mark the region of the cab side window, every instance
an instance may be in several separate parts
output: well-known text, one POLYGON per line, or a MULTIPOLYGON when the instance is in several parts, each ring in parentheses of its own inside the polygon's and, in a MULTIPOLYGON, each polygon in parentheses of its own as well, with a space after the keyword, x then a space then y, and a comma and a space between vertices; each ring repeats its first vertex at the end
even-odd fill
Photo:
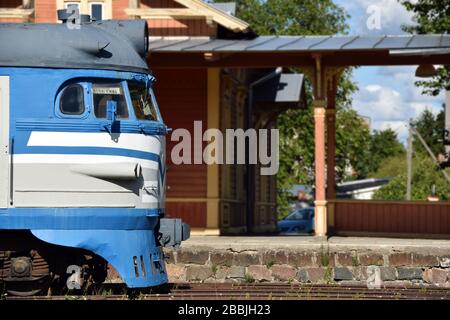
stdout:
POLYGON ((141 82, 137 82, 129 81, 128 86, 130 94, 131 101, 133 106, 135 115, 138 120, 143 120, 158 121, 158 117, 157 108, 154 101, 148 91, 145 84, 141 82))
POLYGON ((107 101, 111 100, 117 102, 117 119, 128 119, 129 115, 126 101, 122 86, 119 84, 92 84, 93 99, 94 113, 96 118, 107 118, 107 101))
POLYGON ((84 99, 84 92, 83 87, 79 84, 73 84, 66 87, 63 91, 60 98, 59 108, 61 113, 67 115, 79 115, 83 114, 85 110, 84 99))

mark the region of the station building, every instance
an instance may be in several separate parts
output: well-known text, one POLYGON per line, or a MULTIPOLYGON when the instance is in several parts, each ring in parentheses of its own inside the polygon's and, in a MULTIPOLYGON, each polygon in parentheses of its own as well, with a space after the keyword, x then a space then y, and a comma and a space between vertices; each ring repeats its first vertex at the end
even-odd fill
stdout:
MULTIPOLYGON (((376 66, 450 64, 450 39, 448 35, 374 36, 316 36, 268 37, 255 35, 249 24, 233 16, 233 4, 210 5, 197 0, 2 0, 0 7, 0 22, 17 22, 56 23, 57 19, 56 10, 72 6, 96 19, 147 19, 150 31, 150 46, 148 64, 157 78, 156 93, 166 124, 173 129, 182 128, 193 130, 194 121, 202 121, 204 131, 209 128, 231 129, 236 128, 276 128, 276 115, 287 109, 304 107, 303 75, 277 74, 264 85, 252 88, 251 84, 273 72, 279 67, 300 67, 313 86, 315 137, 315 185, 316 235, 323 236, 331 234, 400 235, 447 237, 450 233, 450 204, 446 202, 392 202, 336 200, 335 165, 335 96, 339 78, 345 68, 355 66, 376 66), (268 88, 277 88, 268 93, 268 88)), ((259 176, 259 166, 203 164, 172 165, 168 156, 169 166, 167 180, 167 216, 182 218, 191 225, 194 234, 217 235, 236 233, 263 233, 276 231, 276 176, 259 176)), ((167 150, 169 155, 174 144, 169 136, 167 150)))

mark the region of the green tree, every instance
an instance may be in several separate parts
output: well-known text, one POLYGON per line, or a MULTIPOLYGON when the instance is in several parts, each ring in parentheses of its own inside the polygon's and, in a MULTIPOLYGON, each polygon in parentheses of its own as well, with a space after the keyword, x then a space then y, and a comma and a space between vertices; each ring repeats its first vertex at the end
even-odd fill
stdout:
MULTIPOLYGON (((418 131, 435 155, 439 153, 444 153, 443 136, 444 125, 444 121, 445 115, 443 110, 436 116, 429 110, 426 109, 420 114, 418 118, 413 121, 413 124, 416 130, 418 131)), ((425 149, 422 144, 418 139, 414 139, 413 147, 415 152, 419 152, 429 155, 425 149)))
MULTIPOLYGON (((349 29, 346 21, 349 17, 343 8, 337 5, 331 0, 237 0, 237 16, 250 24, 252 29, 259 35, 332 35, 338 33, 344 33, 349 29)), ((229 0, 215 0, 215 2, 229 2, 229 0)))
MULTIPOLYGON (((423 34, 431 33, 444 34, 448 34, 450 31, 450 1, 438 0, 416 0, 412 1, 408 0, 400 0, 407 10, 413 13, 414 25, 404 25, 403 30, 410 33, 423 34)), ((424 93, 437 96, 442 89, 450 90, 450 65, 438 67, 438 75, 431 80, 427 81, 419 81, 415 83, 424 88, 424 93)))
POLYGON ((370 142, 370 132, 369 127, 363 118, 359 116, 355 110, 348 108, 341 108, 337 111, 336 118, 336 177, 338 181, 351 180, 365 177, 368 172, 368 168, 367 164, 370 158, 368 151, 368 146, 370 142), (348 175, 347 168, 352 168, 352 172, 348 175))
POLYGON ((405 151, 403 146, 398 140, 396 132, 389 128, 385 130, 375 130, 372 134, 370 138, 370 142, 369 153, 370 155, 368 165, 368 171, 372 173, 376 172, 380 167, 383 161, 389 158, 404 154, 405 151))
MULTIPOLYGON (((426 200, 431 193, 432 186, 435 185, 437 194, 441 200, 450 200, 450 184, 444 177, 442 171, 431 158, 417 137, 414 136, 414 141, 413 148, 414 154, 412 166, 413 167, 412 182, 412 200, 426 200)), ((401 155, 383 162, 373 177, 395 177, 392 181, 380 189, 375 193, 374 198, 382 200, 405 200, 406 190, 406 159, 405 155, 401 155)), ((444 113, 443 109, 436 117, 430 110, 424 110, 417 118, 413 120, 413 125, 423 138, 435 155, 443 151, 442 135, 442 131, 444 127, 444 113)), ((450 172, 448 168, 446 172, 450 172)))
POLYGON ((368 177, 373 178, 388 178, 388 177, 392 178, 396 177, 405 173, 406 167, 406 154, 400 154, 394 157, 389 157, 382 160, 380 164, 378 169, 374 172, 369 173, 368 177))
MULTIPOLYGON (((434 184, 436 188, 436 195, 442 200, 446 201, 450 200, 450 185, 444 177, 440 169, 436 165, 430 157, 422 154, 416 154, 413 160, 411 199, 421 201, 427 200, 427 197, 431 195, 432 187, 434 184)), ((406 196, 406 167, 403 173, 375 192, 374 199, 379 200, 405 200, 406 196)))

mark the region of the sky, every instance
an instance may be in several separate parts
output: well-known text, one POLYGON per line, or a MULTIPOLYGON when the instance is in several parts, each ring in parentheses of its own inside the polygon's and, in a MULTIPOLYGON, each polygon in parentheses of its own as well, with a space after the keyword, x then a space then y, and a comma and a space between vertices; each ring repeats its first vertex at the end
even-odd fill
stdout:
MULTIPOLYGON (((414 86, 414 82, 421 79, 414 76, 416 66, 399 67, 362 67, 355 70, 352 79, 357 83, 359 90, 353 97, 353 107, 360 115, 371 118, 371 128, 377 130, 391 128, 396 131, 400 140, 404 143, 407 138, 407 119, 417 117, 423 110, 428 109, 436 114, 441 110, 444 99, 444 93, 437 97, 422 95, 422 88, 414 86)), ((389 34, 394 35, 405 34, 401 29, 401 24, 413 24, 412 15, 396 0, 333 0, 351 15, 349 22, 351 35, 372 35, 389 34)))

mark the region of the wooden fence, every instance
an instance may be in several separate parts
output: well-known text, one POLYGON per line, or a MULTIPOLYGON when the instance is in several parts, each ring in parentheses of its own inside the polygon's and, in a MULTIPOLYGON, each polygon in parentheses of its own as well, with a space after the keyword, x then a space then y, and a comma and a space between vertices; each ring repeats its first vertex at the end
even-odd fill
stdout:
POLYGON ((329 216, 328 221, 330 233, 340 235, 406 236, 432 238, 450 238, 450 202, 427 202, 369 201, 347 200, 336 200, 329 202, 328 207, 329 216))

